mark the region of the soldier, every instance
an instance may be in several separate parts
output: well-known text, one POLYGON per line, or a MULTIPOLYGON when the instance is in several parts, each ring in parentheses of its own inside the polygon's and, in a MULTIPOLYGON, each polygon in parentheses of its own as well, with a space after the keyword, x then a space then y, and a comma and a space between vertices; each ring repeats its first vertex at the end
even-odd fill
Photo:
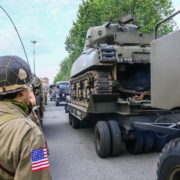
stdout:
POLYGON ((43 89, 44 101, 44 105, 47 105, 47 101, 48 91, 48 86, 47 85, 43 85, 43 89))
POLYGON ((37 105, 36 98, 33 91, 33 88, 30 88, 30 103, 31 107, 32 111, 31 109, 31 114, 29 116, 31 120, 33 120, 42 130, 42 118, 40 117, 39 108, 37 105))
POLYGON ((34 94, 36 98, 37 107, 38 107, 36 110, 36 112, 38 116, 41 121, 41 125, 42 124, 42 120, 43 116, 44 112, 43 114, 44 108, 44 100, 43 89, 41 80, 36 75, 32 83, 33 89, 34 94))
POLYGON ((41 131, 37 125, 33 121, 28 118, 28 116, 31 111, 29 107, 30 95, 30 85, 32 76, 31 71, 29 65, 25 61, 20 58, 16 56, 2 56, 0 59, 0 133, 0 180, 51 180, 51 175, 50 175, 48 158, 47 149, 44 137, 41 131))

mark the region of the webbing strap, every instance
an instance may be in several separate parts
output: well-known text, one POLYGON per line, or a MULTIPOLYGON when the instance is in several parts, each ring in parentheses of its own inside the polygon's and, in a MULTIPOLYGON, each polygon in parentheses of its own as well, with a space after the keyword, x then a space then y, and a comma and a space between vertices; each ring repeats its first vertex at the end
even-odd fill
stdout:
POLYGON ((0 168, 9 175, 13 177, 15 176, 15 174, 6 169, 0 164, 0 168))
POLYGON ((4 93, 3 92, 15 90, 21 88, 25 88, 25 90, 28 86, 26 84, 22 85, 15 84, 15 85, 6 86, 2 87, 0 87, 0 93, 4 93))
POLYGON ((20 115, 12 114, 5 114, 1 116, 0 117, 0 125, 1 125, 9 121, 10 120, 17 118, 18 118, 22 117, 20 115))

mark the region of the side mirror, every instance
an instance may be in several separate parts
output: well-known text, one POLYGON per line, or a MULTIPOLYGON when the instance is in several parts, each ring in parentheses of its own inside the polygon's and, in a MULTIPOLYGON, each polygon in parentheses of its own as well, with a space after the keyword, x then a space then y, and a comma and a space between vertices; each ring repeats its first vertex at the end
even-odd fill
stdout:
POLYGON ((167 17, 155 25, 154 33, 155 35, 154 34, 156 40, 157 38, 157 31, 159 26, 163 23, 175 16, 180 13, 180 10, 179 10, 175 12, 171 15, 167 17))

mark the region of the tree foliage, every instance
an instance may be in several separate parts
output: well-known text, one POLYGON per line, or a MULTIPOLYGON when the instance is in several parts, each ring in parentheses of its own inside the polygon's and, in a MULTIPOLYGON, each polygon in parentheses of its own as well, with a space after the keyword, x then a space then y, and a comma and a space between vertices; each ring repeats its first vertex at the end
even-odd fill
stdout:
MULTIPOLYGON (((80 6, 77 14, 77 18, 69 32, 70 33, 66 39, 65 46, 69 54, 69 56, 62 61, 60 65, 60 70, 56 76, 55 81, 68 80, 70 74, 70 70, 72 65, 74 61, 81 53, 83 49, 84 44, 87 31, 89 27, 94 26, 101 25, 107 21, 111 20, 111 22, 117 22, 121 16, 125 15, 128 13, 132 13, 135 18, 135 23, 141 26, 141 32, 148 33, 152 33, 154 28, 155 24, 161 20, 165 17, 169 15, 174 11, 171 0, 107 0, 84 0, 80 6)), ((174 25, 174 21, 170 21, 162 26, 161 26, 160 31, 163 35, 171 31, 172 31, 174 25)))

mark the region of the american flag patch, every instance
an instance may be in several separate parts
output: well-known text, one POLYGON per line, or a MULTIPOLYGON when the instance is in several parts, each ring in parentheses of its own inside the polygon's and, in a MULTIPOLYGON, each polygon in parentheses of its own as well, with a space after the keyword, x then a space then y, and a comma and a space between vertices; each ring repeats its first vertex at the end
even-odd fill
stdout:
POLYGON ((34 150, 31 152, 32 166, 32 172, 38 171, 46 168, 49 168, 49 163, 48 159, 47 148, 45 147, 42 148, 34 150))

